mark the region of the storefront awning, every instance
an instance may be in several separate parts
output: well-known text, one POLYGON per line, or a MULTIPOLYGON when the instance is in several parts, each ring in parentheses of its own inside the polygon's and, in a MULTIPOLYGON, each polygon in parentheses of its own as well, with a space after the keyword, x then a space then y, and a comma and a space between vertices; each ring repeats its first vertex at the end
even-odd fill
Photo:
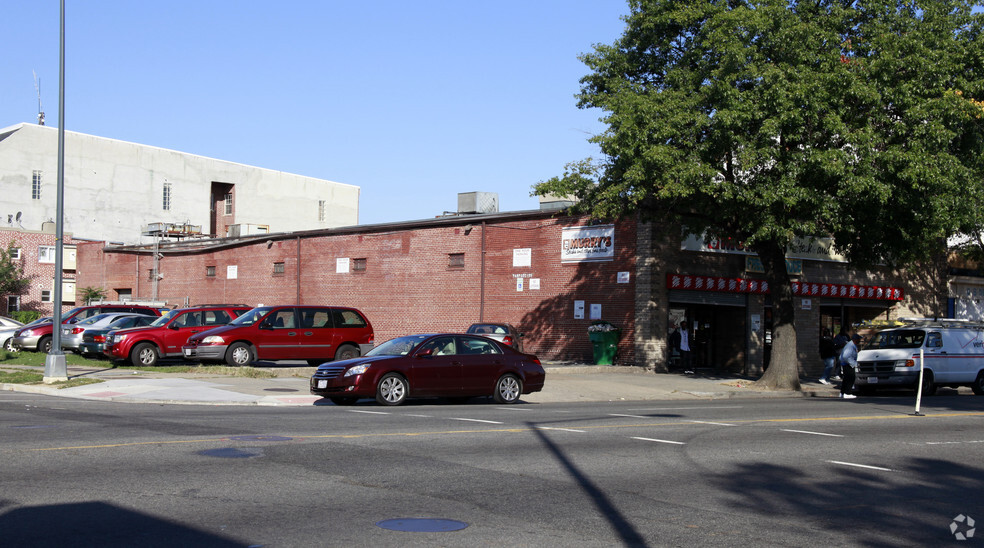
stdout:
MULTIPOLYGON (((669 290, 683 290, 756 294, 770 294, 769 282, 765 280, 708 276, 699 276, 683 274, 667 274, 667 285, 669 290)), ((857 299, 869 299, 893 301, 902 301, 904 297, 903 289, 896 287, 856 285, 847 284, 817 283, 793 281, 793 295, 808 297, 823 297, 857 299)))

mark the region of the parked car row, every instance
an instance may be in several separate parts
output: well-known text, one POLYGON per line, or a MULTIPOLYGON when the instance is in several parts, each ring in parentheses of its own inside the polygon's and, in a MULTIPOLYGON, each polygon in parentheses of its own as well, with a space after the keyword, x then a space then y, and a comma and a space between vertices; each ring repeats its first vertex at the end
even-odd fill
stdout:
MULTIPOLYGON (((156 309, 134 305, 79 307, 67 314, 62 326, 62 347, 89 356, 102 356, 140 366, 155 366, 161 358, 182 358, 195 361, 244 366, 259 360, 304 360, 318 368, 310 381, 310 391, 343 405, 355 403, 359 398, 374 398, 383 405, 399 405, 412 397, 449 397, 462 400, 477 396, 492 396, 498 403, 514 403, 523 395, 543 389, 544 372, 538 357, 522 352, 522 335, 510 324, 484 323, 471 325, 465 334, 422 334, 396 338, 374 347, 374 331, 368 319, 355 308, 327 306, 264 306, 253 308, 245 305, 213 304, 172 310, 163 315, 156 309)), ((52 326, 50 322, 18 328, 11 340, 14 348, 50 351, 52 326)))

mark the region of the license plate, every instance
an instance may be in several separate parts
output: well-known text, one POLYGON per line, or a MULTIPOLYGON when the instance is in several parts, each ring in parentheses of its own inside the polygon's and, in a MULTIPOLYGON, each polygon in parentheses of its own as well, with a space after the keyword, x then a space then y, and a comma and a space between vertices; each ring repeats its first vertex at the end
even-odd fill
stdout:
POLYGON ((327 387, 327 380, 318 380, 317 383, 317 388, 322 389, 323 389, 327 387))
POLYGON ((192 353, 191 350, 187 349, 185 350, 184 351, 184 355, 187 357, 191 357, 192 353))
POLYGON ((876 377, 869 377, 867 380, 869 384, 877 384, 878 382, 878 378, 876 377))

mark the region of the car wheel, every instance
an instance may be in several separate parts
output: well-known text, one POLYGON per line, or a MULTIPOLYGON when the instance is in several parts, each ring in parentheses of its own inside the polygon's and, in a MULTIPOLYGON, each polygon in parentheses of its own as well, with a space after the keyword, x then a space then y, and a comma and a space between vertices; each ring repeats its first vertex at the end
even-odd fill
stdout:
POLYGON ((329 400, 336 405, 343 406, 353 405, 358 399, 354 397, 330 397, 329 400))
POLYGON ((226 361, 230 366, 244 366, 248 365, 254 361, 255 357, 251 348, 248 344, 241 342, 237 342, 230 346, 227 352, 226 361))
POLYGON ((131 353, 131 363, 137 367, 152 367, 157 365, 159 357, 156 347, 152 344, 148 343, 138 343, 131 353))
POLYGON ((48 354, 51 350, 52 346, 52 341, 50 337, 44 337, 39 340, 36 351, 40 353, 48 354))
POLYGON ((976 395, 984 395, 984 370, 981 370, 975 380, 971 386, 972 391, 976 395))
POLYGON ((337 361, 358 358, 361 354, 358 348, 352 345, 348 344, 342 344, 338 349, 335 354, 334 360, 337 361))
POLYGON ((398 374, 394 373, 388 373, 382 377, 377 386, 376 395, 377 402, 383 405, 393 406, 402 404, 406 400, 408 393, 408 385, 406 380, 398 374))
POLYGON ((510 374, 506 374, 499 378, 495 386, 493 397, 496 402, 502 404, 510 404, 518 402, 522 391, 522 381, 514 375, 510 374))
POLYGON ((932 372, 924 372, 922 384, 922 394, 928 396, 934 395, 937 389, 937 385, 935 384, 932 372))
POLYGON ((7 351, 8 352, 13 352, 12 339, 13 338, 9 338, 4 341, 3 346, 3 350, 7 351))

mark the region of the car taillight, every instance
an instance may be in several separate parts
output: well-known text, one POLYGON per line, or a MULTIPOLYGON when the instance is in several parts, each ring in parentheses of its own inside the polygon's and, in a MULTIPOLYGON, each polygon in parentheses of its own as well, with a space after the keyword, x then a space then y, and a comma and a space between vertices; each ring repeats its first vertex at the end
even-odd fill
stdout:
POLYGON ((83 332, 84 330, 84 328, 76 327, 71 329, 71 334, 78 334, 83 332))
POLYGON ((96 335, 93 337, 93 341, 99 343, 105 343, 106 339, 106 337, 102 335, 96 335))
POLYGON ((514 341, 512 337, 507 335, 508 336, 504 336, 503 341, 502 341, 504 344, 512 346, 514 341))

